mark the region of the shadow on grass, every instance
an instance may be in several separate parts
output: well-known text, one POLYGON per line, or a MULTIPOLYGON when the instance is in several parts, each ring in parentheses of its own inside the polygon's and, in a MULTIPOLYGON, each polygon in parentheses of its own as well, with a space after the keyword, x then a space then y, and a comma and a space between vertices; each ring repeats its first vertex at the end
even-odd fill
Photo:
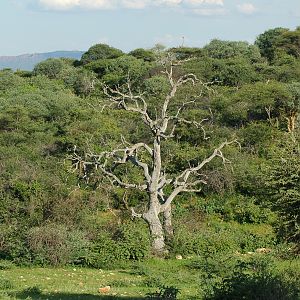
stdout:
POLYGON ((13 295, 11 295, 17 298, 15 299, 24 299, 30 300, 28 299, 37 300, 115 300, 119 299, 138 300, 145 299, 141 297, 124 297, 118 296, 102 295, 82 294, 60 293, 50 293, 44 294, 36 288, 30 288, 28 289, 13 295))

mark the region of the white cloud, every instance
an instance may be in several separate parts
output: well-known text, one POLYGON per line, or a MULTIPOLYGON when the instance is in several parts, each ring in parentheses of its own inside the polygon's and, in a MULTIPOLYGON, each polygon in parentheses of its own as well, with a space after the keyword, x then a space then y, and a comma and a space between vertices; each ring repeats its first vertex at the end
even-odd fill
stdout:
POLYGON ((181 1, 181 2, 191 5, 195 6, 199 6, 204 4, 211 5, 219 5, 223 6, 224 4, 223 0, 185 0, 181 1))
POLYGON ((215 9, 205 8, 199 8, 197 9, 193 9, 192 12, 197 15, 204 16, 211 16, 222 15, 226 15, 228 11, 226 9, 220 8, 215 9))
POLYGON ((44 7, 48 9, 66 10, 69 9, 77 7, 81 8, 96 9, 102 9, 113 8, 113 2, 115 1, 103 0, 39 0, 39 4, 44 7))
POLYGON ((120 4, 122 4, 120 5, 126 8, 137 9, 141 9, 145 8, 148 4, 149 1, 133 0, 122 0, 120 4))
POLYGON ((255 6, 251 3, 245 3, 237 5, 237 7, 238 11, 244 14, 249 14, 247 15, 253 14, 256 10, 255 6))
POLYGON ((37 0, 39 4, 43 7, 47 9, 62 10, 66 10, 74 8, 93 9, 114 9, 118 8, 141 9, 152 6, 169 7, 180 7, 178 8, 191 7, 200 8, 200 7, 213 5, 214 6, 224 6, 223 0, 37 0))

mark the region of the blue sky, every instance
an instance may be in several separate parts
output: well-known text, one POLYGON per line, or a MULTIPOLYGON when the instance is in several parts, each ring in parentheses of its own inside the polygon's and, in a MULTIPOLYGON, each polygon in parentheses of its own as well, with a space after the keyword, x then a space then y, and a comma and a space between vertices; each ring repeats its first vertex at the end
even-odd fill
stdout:
POLYGON ((169 46, 178 46, 182 44, 182 36, 186 46, 202 46, 214 38, 229 40, 245 40, 253 43, 257 35, 268 29, 276 27, 287 27, 293 29, 300 24, 300 0, 159 0, 0 0, 0 16, 1 40, 0 55, 16 55, 26 53, 46 52, 57 50, 86 50, 95 43, 106 43, 126 51, 141 47, 147 48, 159 43, 169 46))

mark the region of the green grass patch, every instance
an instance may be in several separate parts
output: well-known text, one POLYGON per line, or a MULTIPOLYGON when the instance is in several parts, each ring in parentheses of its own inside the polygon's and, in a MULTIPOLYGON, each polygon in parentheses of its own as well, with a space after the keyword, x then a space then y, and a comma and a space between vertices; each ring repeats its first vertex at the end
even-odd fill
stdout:
POLYGON ((189 270, 185 265, 185 261, 155 259, 151 259, 143 263, 128 264, 117 270, 108 270, 71 267, 65 268, 32 268, 16 267, 9 269, 0 271, 0 281, 6 282, 7 286, 4 293, 0 294, 0 299, 6 297, 6 299, 63 299, 82 299, 86 300, 93 299, 144 299, 147 294, 154 293, 164 286, 173 286, 180 290, 180 295, 178 299, 192 299, 197 294, 198 282, 197 272, 189 270), (110 286, 110 290, 106 293, 99 292, 99 289, 107 287, 110 286))
POLYGON ((296 259, 290 261, 277 259, 271 254, 262 254, 258 253, 250 254, 237 254, 233 256, 222 257, 218 256, 210 256, 205 252, 202 256, 194 257, 185 257, 181 260, 171 259, 149 259, 143 262, 127 263, 115 270, 94 269, 73 267, 57 268, 42 268, 14 267, 0 271, 0 299, 52 300, 63 300, 126 299, 145 299, 148 294, 148 299, 166 299, 164 298, 155 298, 155 295, 165 295, 176 291, 177 299, 203 299, 209 294, 213 295, 214 291, 222 292, 221 288, 225 278, 231 278, 235 279, 236 265, 247 266, 243 273, 250 271, 255 275, 256 265, 269 265, 272 273, 270 278, 282 278, 283 282, 288 282, 295 279, 300 273, 300 261, 296 259), (290 269, 296 276, 291 276, 290 269))

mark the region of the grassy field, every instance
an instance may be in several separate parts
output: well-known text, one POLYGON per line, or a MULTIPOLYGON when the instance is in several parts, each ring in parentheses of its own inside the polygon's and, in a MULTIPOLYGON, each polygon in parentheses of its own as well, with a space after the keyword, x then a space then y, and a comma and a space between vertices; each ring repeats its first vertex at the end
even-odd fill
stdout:
POLYGON ((192 271, 186 267, 186 262, 178 260, 164 260, 154 259, 146 262, 128 265, 113 271, 108 270, 80 268, 75 267, 61 268, 24 268, 14 267, 0 271, 0 299, 63 299, 82 299, 86 300, 91 299, 143 299, 147 293, 151 293, 157 291, 160 285, 173 286, 180 290, 179 299, 196 299, 199 277, 198 272, 192 271), (99 289, 107 287, 110 286, 109 292, 100 292, 99 289))
MULTIPOLYGON (((165 260, 161 259, 151 259, 138 263, 127 263, 117 269, 111 270, 94 269, 73 267, 45 268, 36 267, 32 268, 18 267, 0 261, 0 299, 7 300, 19 299, 34 300, 61 300, 128 299, 145 299, 146 295, 159 291, 161 286, 174 287, 180 291, 177 299, 185 299, 189 300, 202 299, 201 295, 206 295, 207 288, 211 287, 212 280, 216 283, 222 278, 228 278, 230 264, 227 260, 225 265, 219 264, 217 256, 212 261, 208 261, 207 265, 203 265, 203 259, 199 260, 199 258, 178 260, 172 259, 165 260)), ((298 280, 300 272, 300 259, 276 260, 272 265, 272 273, 285 275, 298 280)), ((268 259, 268 255, 254 254, 245 254, 240 257, 245 260, 260 258, 264 261, 268 259)), ((297 297, 287 299, 300 300, 297 297)), ((279 287, 270 285, 271 289, 279 287)))

